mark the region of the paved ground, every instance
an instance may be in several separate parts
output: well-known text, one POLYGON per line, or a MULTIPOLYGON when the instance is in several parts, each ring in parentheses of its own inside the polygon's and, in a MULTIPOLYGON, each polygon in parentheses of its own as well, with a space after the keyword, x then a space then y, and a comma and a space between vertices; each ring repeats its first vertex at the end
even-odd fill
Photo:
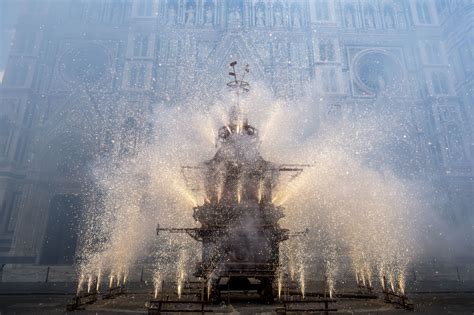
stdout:
MULTIPOLYGON (((407 294, 415 306, 415 311, 411 312, 396 308, 394 305, 384 303, 382 300, 357 300, 339 299, 335 306, 338 310, 337 314, 382 314, 386 315, 397 314, 467 314, 474 315, 474 282, 451 282, 417 282, 408 286, 412 290, 407 294)), ((66 304, 71 302, 76 285, 72 283, 0 283, 0 315, 9 314, 36 314, 45 315, 66 314, 66 304)), ((151 299, 151 287, 146 283, 129 283, 128 294, 107 300, 100 299, 95 303, 82 310, 67 313, 71 314, 146 314, 145 303, 151 299)), ((271 305, 261 305, 256 300, 252 302, 232 298, 229 305, 213 306, 212 310, 216 314, 275 314, 275 308, 279 306, 278 303, 271 305)))
MULTIPOLYGON (((140 293, 121 296, 111 300, 103 300, 89 306, 84 310, 65 312, 65 306, 70 300, 72 296, 58 295, 0 295, 0 314, 49 314, 94 314, 146 314, 145 303, 151 296, 140 293)), ((455 314, 474 314, 474 293, 451 293, 449 294, 412 294, 411 298, 415 305, 415 312, 411 312, 394 308, 394 307, 379 300, 339 300, 336 305, 339 314, 455 314)), ((212 308, 215 314, 275 314, 274 309, 279 305, 260 305, 256 303, 247 303, 240 301, 231 301, 230 305, 216 306, 212 308)))

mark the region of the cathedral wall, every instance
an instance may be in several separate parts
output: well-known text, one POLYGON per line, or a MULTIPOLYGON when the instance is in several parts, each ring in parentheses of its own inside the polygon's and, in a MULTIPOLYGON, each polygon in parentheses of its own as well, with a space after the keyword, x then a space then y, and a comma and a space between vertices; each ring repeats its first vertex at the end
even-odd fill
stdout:
POLYGON ((407 108, 419 149, 432 169, 438 168, 436 175, 439 181, 445 182, 456 222, 462 224, 472 201, 473 151, 472 138, 473 102, 471 69, 467 66, 473 50, 472 36, 468 36, 473 7, 436 6, 433 1, 372 0, 368 1, 345 0, 335 1, 249 0, 235 1, 200 0, 78 1, 52 1, 35 14, 34 8, 27 8, 20 18, 1 90, 0 126, 0 207, 2 219, 0 230, 0 257, 18 257, 19 261, 40 263, 52 202, 56 196, 80 194, 82 185, 67 172, 68 161, 54 159, 54 152, 66 156, 78 155, 86 161, 98 155, 122 151, 119 144, 122 135, 109 133, 110 127, 134 121, 138 129, 144 130, 157 104, 179 104, 199 91, 212 98, 226 80, 228 63, 233 60, 252 65, 252 80, 261 82, 280 98, 296 100, 309 90, 328 106, 319 112, 325 120, 342 106, 354 115, 374 106, 383 106, 375 100, 385 95, 395 105, 407 108), (469 11, 459 29, 453 29, 460 10, 469 11), (85 142, 93 156, 87 156, 80 148, 85 142), (363 71, 368 68, 376 70, 369 75, 363 71))

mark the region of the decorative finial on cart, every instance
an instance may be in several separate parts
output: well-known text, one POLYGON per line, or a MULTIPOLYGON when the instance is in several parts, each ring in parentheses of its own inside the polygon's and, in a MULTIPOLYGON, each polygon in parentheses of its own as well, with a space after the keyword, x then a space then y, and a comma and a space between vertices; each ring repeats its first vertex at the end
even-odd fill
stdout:
POLYGON ((236 70, 237 61, 234 61, 230 63, 230 67, 233 69, 229 73, 230 76, 233 77, 233 80, 227 83, 227 86, 236 90, 238 94, 242 89, 242 91, 247 92, 251 89, 249 83, 244 80, 246 75, 246 74, 250 72, 250 66, 247 64, 244 68, 243 74, 242 75, 240 80, 236 70))

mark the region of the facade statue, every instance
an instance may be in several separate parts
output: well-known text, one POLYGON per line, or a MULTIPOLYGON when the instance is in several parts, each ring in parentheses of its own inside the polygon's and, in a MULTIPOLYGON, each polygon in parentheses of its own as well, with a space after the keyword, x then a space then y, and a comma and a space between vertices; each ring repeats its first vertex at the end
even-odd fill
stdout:
POLYGON ((120 23, 122 14, 123 6, 123 5, 122 1, 115 1, 111 3, 110 13, 109 18, 109 22, 112 23, 120 23))
POLYGON ((375 17, 373 8, 369 7, 366 7, 365 12, 365 24, 368 29, 375 29, 376 27, 375 17))
POLYGON ((282 10, 280 6, 276 6, 274 9, 274 26, 283 26, 283 15, 282 10))
POLYGON ((177 19, 177 14, 176 10, 174 6, 170 6, 168 9, 167 20, 167 24, 170 25, 176 25, 177 19))
POLYGON ((397 14, 397 18, 398 28, 405 29, 407 28, 407 22, 405 14, 401 9, 397 14))
POLYGON ((195 10, 193 6, 191 5, 186 9, 185 20, 185 25, 193 25, 195 21, 195 10))
POLYGON ((240 10, 238 7, 234 7, 236 8, 233 8, 229 15, 229 24, 234 25, 240 25, 241 23, 241 15, 240 10))
POLYGON ((329 11, 328 2, 325 0, 317 0, 316 3, 316 15, 318 20, 328 20, 329 18, 329 11))
POLYGON ((385 27, 389 29, 394 29, 395 27, 395 21, 394 12, 392 8, 388 7, 387 6, 384 10, 384 15, 385 27))
POLYGON ((264 9, 260 6, 259 6, 256 11, 256 26, 261 27, 265 26, 266 24, 265 18, 265 14, 264 9))
POLYGON ((302 25, 301 20, 301 16, 299 8, 295 8, 292 12, 292 26, 295 28, 301 28, 302 25))
POLYGON ((355 15, 353 7, 346 7, 345 10, 345 18, 346 26, 350 28, 356 28, 355 19, 355 15))
POLYGON ((214 17, 213 7, 209 5, 207 6, 206 6, 204 14, 204 25, 209 26, 213 25, 213 15, 214 17))
POLYGON ((98 2, 92 2, 91 5, 91 10, 88 10, 89 22, 94 23, 99 23, 101 20, 101 16, 102 4, 98 2))

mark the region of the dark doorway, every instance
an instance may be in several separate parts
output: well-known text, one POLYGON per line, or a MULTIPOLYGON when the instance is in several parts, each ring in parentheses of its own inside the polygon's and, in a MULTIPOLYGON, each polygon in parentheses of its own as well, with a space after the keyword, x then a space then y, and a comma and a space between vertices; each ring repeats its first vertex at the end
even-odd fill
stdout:
POLYGON ((42 253, 40 261, 41 264, 55 265, 68 265, 73 263, 76 249, 78 226, 80 213, 83 208, 83 200, 80 195, 55 195, 50 203, 48 223, 44 240, 42 253))

